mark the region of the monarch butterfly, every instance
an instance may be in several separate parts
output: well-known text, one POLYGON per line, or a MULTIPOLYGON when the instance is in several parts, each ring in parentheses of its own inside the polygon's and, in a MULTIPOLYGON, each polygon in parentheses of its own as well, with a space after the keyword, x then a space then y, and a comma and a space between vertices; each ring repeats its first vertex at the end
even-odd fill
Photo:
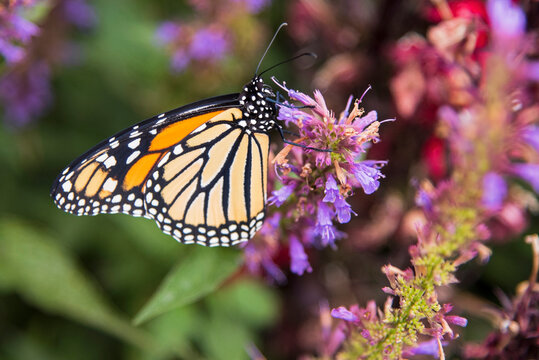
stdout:
MULTIPOLYGON (((199 101, 156 116, 124 130, 97 145, 75 160, 59 175, 52 186, 51 195, 59 209, 78 215, 89 215, 121 213, 154 219, 162 231, 183 243, 213 246, 230 246, 249 240, 261 228, 265 215, 269 144, 269 132, 276 127, 276 114, 275 95, 257 74, 260 62, 253 78, 240 93, 225 95, 199 101)), ((282 23, 262 57, 261 62, 281 27, 282 23)))

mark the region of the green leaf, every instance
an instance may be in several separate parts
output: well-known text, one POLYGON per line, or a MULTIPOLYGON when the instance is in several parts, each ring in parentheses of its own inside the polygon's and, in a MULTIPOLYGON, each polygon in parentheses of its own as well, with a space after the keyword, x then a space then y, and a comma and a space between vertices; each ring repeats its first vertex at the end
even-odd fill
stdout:
POLYGON ((190 252, 170 272, 152 297, 134 318, 134 323, 138 325, 158 315, 193 302, 212 292, 241 265, 241 252, 236 249, 216 248, 207 248, 199 246, 192 246, 190 252))
POLYGON ((247 328, 240 323, 235 322, 223 317, 218 316, 210 318, 207 323, 207 327, 202 340, 202 345, 208 358, 217 360, 221 360, 236 359, 234 360, 248 359, 247 348, 252 344, 253 340, 251 334, 247 328))
POLYGON ((152 339, 145 333, 131 325, 125 318, 118 314, 106 300, 98 289, 97 285, 91 281, 77 265, 71 255, 57 245, 53 239, 44 233, 20 221, 12 219, 2 219, 0 223, 0 261, 4 279, 10 281, 5 281, 6 288, 18 293, 30 303, 50 313, 61 315, 107 332, 137 346, 148 349, 154 346, 152 339))
POLYGON ((207 299, 207 303, 213 314, 220 314, 232 321, 239 322, 253 328, 261 328, 271 325, 278 318, 278 297, 274 290, 252 279, 245 279, 245 280, 237 282, 214 294, 207 299))

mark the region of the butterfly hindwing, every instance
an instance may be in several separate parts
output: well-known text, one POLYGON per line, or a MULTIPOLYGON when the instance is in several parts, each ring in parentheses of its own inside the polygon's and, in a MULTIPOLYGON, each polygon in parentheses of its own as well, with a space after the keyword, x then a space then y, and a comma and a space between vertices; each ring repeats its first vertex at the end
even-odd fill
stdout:
POLYGON ((145 186, 146 190, 145 200, 148 213, 155 219, 162 231, 185 243, 195 243, 212 246, 228 246, 250 239, 263 224, 266 195, 267 159, 269 147, 269 136, 263 132, 253 132, 239 125, 243 113, 237 108, 228 110, 217 116, 189 135, 168 152, 155 167, 145 186))

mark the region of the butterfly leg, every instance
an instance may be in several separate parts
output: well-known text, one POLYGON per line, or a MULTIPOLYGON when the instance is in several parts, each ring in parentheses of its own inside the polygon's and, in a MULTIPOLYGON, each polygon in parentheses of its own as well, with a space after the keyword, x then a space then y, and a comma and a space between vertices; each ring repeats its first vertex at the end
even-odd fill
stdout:
POLYGON ((333 152, 329 149, 321 149, 313 147, 310 147, 305 145, 290 141, 286 139, 285 140, 283 129, 279 126, 277 126, 277 128, 282 139, 284 143, 300 147, 306 149, 322 152, 333 152))

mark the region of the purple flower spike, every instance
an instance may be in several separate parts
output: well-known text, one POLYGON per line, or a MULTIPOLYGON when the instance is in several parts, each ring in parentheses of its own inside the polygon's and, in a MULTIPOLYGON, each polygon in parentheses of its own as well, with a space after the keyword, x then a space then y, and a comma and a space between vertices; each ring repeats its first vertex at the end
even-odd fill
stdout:
POLYGON ((331 310, 331 315, 332 317, 340 319, 351 322, 356 322, 359 320, 358 316, 354 314, 343 306, 331 310))
POLYGON ((489 210, 495 211, 500 209, 507 194, 507 185, 505 181, 502 176, 494 172, 488 172, 483 178, 483 189, 482 202, 484 207, 489 210))
POLYGON ((296 274, 301 276, 305 271, 312 272, 312 268, 309 263, 307 255, 302 244, 296 236, 292 235, 290 237, 290 253, 291 263, 290 268, 292 272, 296 274))

